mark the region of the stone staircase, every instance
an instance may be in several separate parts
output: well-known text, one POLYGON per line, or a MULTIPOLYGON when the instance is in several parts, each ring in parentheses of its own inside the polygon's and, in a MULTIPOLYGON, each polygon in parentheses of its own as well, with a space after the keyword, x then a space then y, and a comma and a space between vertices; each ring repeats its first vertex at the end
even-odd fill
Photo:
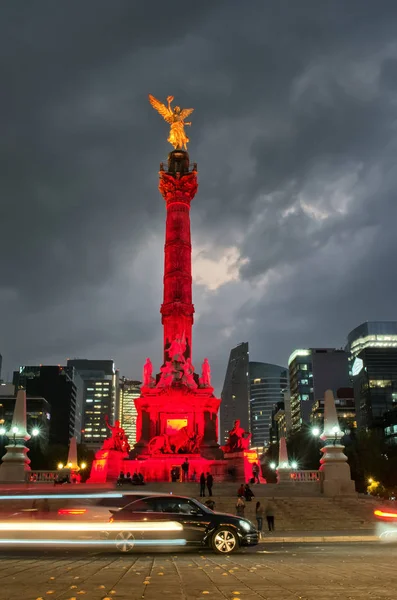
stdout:
MULTIPOLYGON (((311 496, 305 486, 311 484, 299 484, 295 487, 289 484, 287 488, 271 484, 251 486, 255 496, 252 501, 246 503, 245 517, 255 522, 255 505, 258 500, 264 505, 270 498, 275 509, 275 522, 277 531, 308 531, 312 532, 331 531, 373 530, 375 521, 373 511, 380 506, 392 506, 397 511, 396 503, 382 501, 370 496, 365 496, 328 498, 316 494, 311 496)), ((223 483, 214 486, 212 499, 215 503, 215 510, 235 515, 236 493, 237 484, 223 483)), ((189 483, 148 484, 146 490, 161 493, 170 493, 194 497, 201 501, 205 501, 210 498, 200 498, 198 494, 198 485, 189 483)))

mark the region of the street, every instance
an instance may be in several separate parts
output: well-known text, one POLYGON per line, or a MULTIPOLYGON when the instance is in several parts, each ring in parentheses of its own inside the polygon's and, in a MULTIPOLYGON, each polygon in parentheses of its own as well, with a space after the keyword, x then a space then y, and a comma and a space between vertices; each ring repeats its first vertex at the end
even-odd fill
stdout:
POLYGON ((0 600, 69 600, 138 599, 153 600, 163 598, 191 600, 220 600, 236 598, 243 600, 278 599, 322 600, 397 599, 397 546, 372 543, 291 544, 265 544, 244 550, 227 558, 207 551, 151 552, 136 552, 127 555, 109 552, 50 550, 43 552, 34 550, 2 551, 0 555, 0 600))

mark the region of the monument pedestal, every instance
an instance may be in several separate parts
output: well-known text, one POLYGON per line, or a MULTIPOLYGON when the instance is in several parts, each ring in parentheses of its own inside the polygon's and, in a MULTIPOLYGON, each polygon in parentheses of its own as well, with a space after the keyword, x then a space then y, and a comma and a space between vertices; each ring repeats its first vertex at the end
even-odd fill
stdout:
POLYGON ((127 468, 125 464, 126 459, 128 459, 128 453, 115 450, 106 450, 102 449, 97 452, 91 468, 90 478, 88 479, 87 483, 100 483, 113 482, 117 481, 121 471, 126 472, 127 468))
POLYGON ((2 463, 0 469, 0 482, 5 483, 21 483, 26 481, 26 473, 30 472, 30 460, 27 456, 28 448, 21 445, 6 445, 6 453, 2 460, 2 463))
POLYGON ((320 461, 321 465, 320 470, 323 474, 322 490, 324 495, 330 497, 343 495, 344 496, 353 496, 357 495, 354 482, 351 478, 351 474, 346 455, 343 452, 344 446, 339 444, 337 445, 328 445, 321 449, 323 456, 320 461))
POLYGON ((142 386, 140 397, 134 400, 138 414, 137 423, 137 436, 138 442, 130 455, 134 458, 142 458, 157 457, 160 453, 165 454, 193 454, 198 453, 207 459, 224 458, 217 442, 218 414, 220 400, 214 396, 212 387, 199 387, 192 389, 185 385, 176 383, 167 387, 142 386), (171 449, 166 445, 171 444, 171 449))

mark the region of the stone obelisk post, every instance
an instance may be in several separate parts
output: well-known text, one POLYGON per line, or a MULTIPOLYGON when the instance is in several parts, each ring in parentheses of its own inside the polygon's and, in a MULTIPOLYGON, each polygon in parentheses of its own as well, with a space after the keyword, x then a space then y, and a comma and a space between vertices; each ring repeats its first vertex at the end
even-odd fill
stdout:
POLYGON ((292 483, 291 474, 292 470, 289 462, 286 441, 286 437, 281 437, 279 443, 279 460, 277 470, 277 483, 292 483))
POLYGON ((77 453, 77 444, 76 437, 72 437, 70 440, 69 444, 69 448, 67 464, 67 468, 72 470, 73 471, 77 471, 79 470, 77 453))
POLYGON ((320 449, 323 455, 320 461, 320 470, 323 474, 323 492, 325 496, 351 495, 355 495, 355 485, 351 478, 350 468, 347 462, 347 458, 343 451, 345 446, 341 443, 342 432, 339 425, 333 393, 331 390, 326 390, 324 400, 324 430, 321 437, 325 445, 320 449))
POLYGON ((30 436, 27 431, 26 418, 26 390, 19 390, 16 399, 13 418, 11 428, 7 433, 8 441, 6 448, 6 453, 2 460, 3 461, 0 467, 0 482, 21 483, 26 481, 26 473, 30 471, 30 461, 27 455, 29 449, 25 446, 25 442, 29 440, 30 436))

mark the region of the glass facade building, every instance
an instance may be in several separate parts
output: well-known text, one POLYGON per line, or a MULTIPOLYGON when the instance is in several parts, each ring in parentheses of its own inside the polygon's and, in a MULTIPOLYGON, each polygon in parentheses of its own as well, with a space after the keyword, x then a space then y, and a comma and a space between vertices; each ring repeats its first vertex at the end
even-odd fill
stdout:
POLYGON ((249 375, 249 353, 248 342, 243 342, 231 350, 228 363, 223 387, 221 395, 220 418, 220 437, 221 443, 225 443, 228 438, 228 433, 233 427, 234 421, 239 419, 243 428, 250 432, 249 375))
POLYGON ((256 362, 249 362, 249 369, 250 395, 250 430, 252 435, 251 442, 251 446, 256 447, 261 447, 268 446, 270 443, 272 420, 272 414, 275 406, 279 405, 284 402, 284 394, 288 388, 288 368, 268 363, 256 362))
POLYGON ((291 418, 291 429, 295 431, 300 429, 303 424, 310 424, 313 406, 315 401, 323 399, 326 390, 331 389, 336 397, 338 388, 350 388, 348 353, 341 349, 329 348, 311 348, 309 349, 296 349, 289 358, 289 371, 291 418))
POLYGON ((349 333, 346 349, 349 353, 350 372, 353 384, 358 426, 365 429, 376 428, 385 428, 385 415, 397 407, 397 322, 374 321, 363 323, 349 333))

